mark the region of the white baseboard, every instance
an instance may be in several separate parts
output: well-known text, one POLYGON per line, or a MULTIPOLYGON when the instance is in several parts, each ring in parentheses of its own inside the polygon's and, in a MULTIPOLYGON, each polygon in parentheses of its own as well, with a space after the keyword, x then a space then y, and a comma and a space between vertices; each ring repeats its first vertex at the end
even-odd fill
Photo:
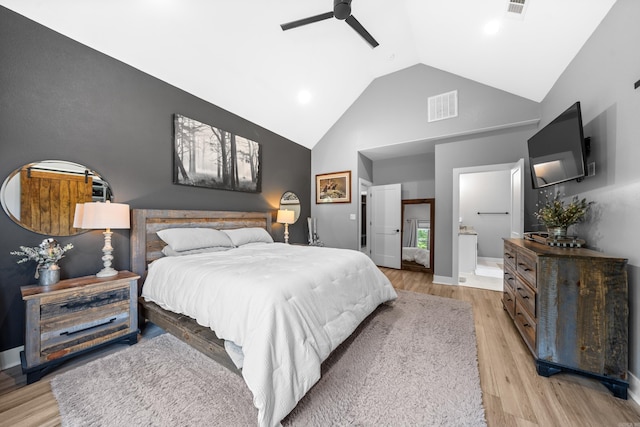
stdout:
POLYGON ((478 260, 480 260, 481 259, 486 261, 487 262, 499 263, 503 263, 504 258, 483 257, 480 256, 478 256, 478 260))
POLYGON ((450 285, 456 285, 458 284, 454 282, 452 277, 442 276, 438 276, 434 275, 433 278, 433 283, 437 284, 450 285))
POLYGON ((4 370, 21 364, 20 357, 20 352, 24 350, 24 345, 19 347, 14 348, 1 352, 0 353, 0 370, 4 370))
POLYGON ((640 380, 629 371, 629 382, 628 397, 640 405, 640 380))

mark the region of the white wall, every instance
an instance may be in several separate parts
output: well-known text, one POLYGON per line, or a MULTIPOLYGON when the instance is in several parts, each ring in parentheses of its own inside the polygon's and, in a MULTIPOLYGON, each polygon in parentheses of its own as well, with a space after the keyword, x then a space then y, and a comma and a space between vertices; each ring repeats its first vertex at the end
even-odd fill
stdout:
POLYGON ((503 258, 503 238, 510 236, 510 198, 511 194, 509 169, 485 172, 465 173, 460 175, 460 199, 459 210, 463 225, 472 226, 478 234, 478 257, 503 258))
POLYGON ((586 240, 590 247, 612 255, 628 258, 630 321, 630 370, 636 377, 640 376, 640 252, 637 247, 640 240, 640 229, 638 222, 640 207, 640 168, 638 164, 640 157, 640 89, 634 89, 634 83, 640 79, 640 55, 637 50, 640 39, 640 0, 618 0, 601 24, 567 68, 542 103, 542 126, 550 121, 575 101, 581 101, 585 136, 592 136, 592 154, 589 161, 596 161, 596 176, 587 178, 582 183, 570 182, 558 188, 568 196, 578 194, 596 203, 588 221, 578 226, 575 231, 586 240))
MULTIPOLYGON (((531 101, 425 65, 417 65, 374 80, 371 84, 312 150, 312 175, 350 169, 355 176, 358 172, 359 161, 357 153, 362 150, 414 141, 433 140, 440 142, 451 142, 462 135, 466 139, 473 139, 472 134, 513 126, 539 118, 539 104, 531 101), (457 89, 460 103, 458 118, 427 123, 427 97, 457 89)), ((323 240, 329 246, 357 249, 357 222, 349 219, 349 215, 358 213, 356 200, 349 204, 334 205, 330 204, 312 205, 312 215, 318 218, 323 240)), ((451 200, 445 207, 436 199, 436 212, 437 224, 443 217, 451 215, 451 200)), ((436 275, 439 268, 451 269, 451 250, 440 263, 450 265, 442 267, 435 263, 436 275)), ((357 179, 352 179, 353 192, 357 190, 357 179)), ((509 143, 521 145, 523 141, 513 140, 509 143)), ((438 186, 437 165, 434 179, 438 186)), ((520 152, 516 158, 508 161, 514 161, 523 156, 520 152)), ((435 244, 439 252, 441 245, 435 244)))
POLYGON ((405 157, 399 157, 374 161, 373 164, 373 181, 374 185, 382 185, 400 183, 402 184, 402 199, 434 198, 435 194, 435 152, 405 157))
MULTIPOLYGON (((484 134, 476 137, 436 146, 436 217, 434 235, 435 242, 434 263, 435 268, 434 279, 439 283, 458 283, 454 276, 457 275, 457 261, 452 255, 457 252, 457 230, 459 218, 456 214, 454 223, 453 207, 455 203, 458 212, 458 186, 453 184, 459 169, 477 167, 483 170, 492 170, 487 165, 510 165, 527 156, 526 140, 535 132, 535 128, 531 126, 484 134)), ((531 226, 531 222, 536 220, 528 215, 525 219, 525 229, 531 226)), ((525 194, 525 212, 527 203, 525 194)))

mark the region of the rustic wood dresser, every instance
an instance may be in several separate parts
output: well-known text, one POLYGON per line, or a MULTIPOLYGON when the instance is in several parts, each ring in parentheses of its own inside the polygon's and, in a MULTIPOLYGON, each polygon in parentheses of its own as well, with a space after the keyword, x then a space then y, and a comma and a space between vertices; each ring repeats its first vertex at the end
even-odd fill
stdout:
POLYGON ((139 275, 126 271, 120 271, 117 275, 106 278, 90 276, 64 280, 47 287, 35 285, 20 287, 26 307, 25 349, 21 354, 22 370, 27 376, 27 383, 38 381, 44 374, 70 358, 121 340, 132 344, 136 343, 138 338, 137 297, 137 282, 139 275))
POLYGON ((626 399, 628 386, 628 303, 627 260, 582 248, 560 248, 522 239, 504 239, 504 272, 503 305, 535 359, 538 375, 547 376, 566 371, 598 379, 618 397, 626 399))

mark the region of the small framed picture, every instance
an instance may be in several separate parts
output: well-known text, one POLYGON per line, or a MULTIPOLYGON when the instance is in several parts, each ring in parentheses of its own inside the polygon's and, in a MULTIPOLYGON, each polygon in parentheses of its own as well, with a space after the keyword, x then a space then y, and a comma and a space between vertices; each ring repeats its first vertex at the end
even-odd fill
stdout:
POLYGON ((316 175, 316 204, 329 203, 351 203, 351 171, 344 171, 342 172, 338 172, 326 174, 320 174, 316 175))

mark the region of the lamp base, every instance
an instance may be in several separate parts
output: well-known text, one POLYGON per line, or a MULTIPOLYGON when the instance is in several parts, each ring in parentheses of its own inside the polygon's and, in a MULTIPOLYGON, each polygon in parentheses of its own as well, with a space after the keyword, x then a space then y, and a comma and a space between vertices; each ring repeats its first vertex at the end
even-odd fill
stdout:
POLYGON ((111 277, 117 275, 118 271, 111 267, 113 256, 112 254, 113 248, 111 244, 112 233, 109 228, 103 233, 105 241, 103 249, 103 255, 102 259, 104 268, 97 273, 96 276, 101 278, 106 277, 111 277))
POLYGON ((103 268, 101 271, 96 274, 96 276, 101 278, 106 277, 110 277, 114 276, 118 274, 118 271, 112 268, 103 268))
POLYGON ((289 238, 288 223, 285 223, 284 226, 285 226, 284 237, 284 243, 287 244, 289 243, 289 238))

